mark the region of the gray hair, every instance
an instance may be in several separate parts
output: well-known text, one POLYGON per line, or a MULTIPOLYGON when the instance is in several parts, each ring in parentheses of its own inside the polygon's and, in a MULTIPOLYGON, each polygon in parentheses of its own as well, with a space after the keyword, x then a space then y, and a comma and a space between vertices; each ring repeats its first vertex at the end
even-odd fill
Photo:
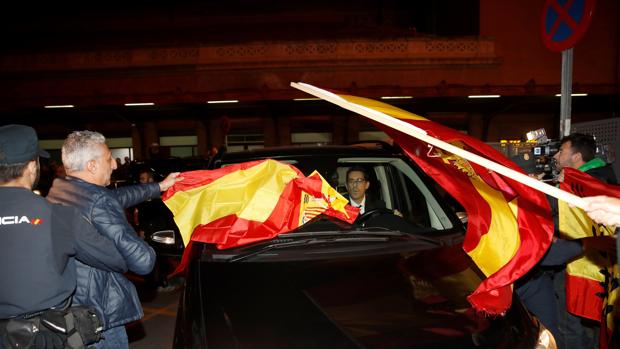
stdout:
POLYGON ((86 131, 75 131, 68 135, 64 142, 62 149, 62 158, 63 164, 67 172, 71 172, 84 170, 88 161, 96 159, 103 154, 100 147, 96 147, 96 145, 105 144, 105 137, 101 134, 97 132, 85 130, 86 131))

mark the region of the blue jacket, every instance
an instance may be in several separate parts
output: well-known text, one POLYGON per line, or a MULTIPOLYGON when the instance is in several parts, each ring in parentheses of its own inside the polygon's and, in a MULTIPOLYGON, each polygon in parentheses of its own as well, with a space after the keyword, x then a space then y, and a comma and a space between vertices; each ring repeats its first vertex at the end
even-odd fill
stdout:
MULTIPOLYGON (((124 208, 133 206, 147 199, 159 197, 160 193, 159 184, 153 183, 124 187, 114 191, 101 186, 89 183, 74 177, 55 179, 47 197, 50 201, 74 206, 78 208, 86 218, 90 220, 100 234, 112 240, 125 261, 129 270, 140 275, 148 274, 152 270, 156 258, 154 250, 145 242, 139 238, 125 216, 124 208)), ((141 304, 134 286, 123 274, 97 269, 75 261, 77 268, 77 287, 74 297, 74 303, 94 306, 103 316, 104 329, 112 328, 140 319, 143 315, 141 304)))

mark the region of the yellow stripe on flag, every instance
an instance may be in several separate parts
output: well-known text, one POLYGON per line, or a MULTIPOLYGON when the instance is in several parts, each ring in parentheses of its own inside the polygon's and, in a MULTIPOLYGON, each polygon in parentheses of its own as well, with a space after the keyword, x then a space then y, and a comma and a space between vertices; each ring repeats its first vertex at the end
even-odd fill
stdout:
POLYGON ((236 215, 240 218, 252 221, 263 222, 270 216, 279 199, 282 192, 287 184, 297 177, 297 173, 288 165, 272 160, 268 160, 248 169, 235 171, 223 176, 204 186, 177 192, 165 202, 168 207, 174 215, 174 219, 180 231, 186 246, 193 231, 198 225, 204 225, 230 215, 236 215))
POLYGON ((418 115, 393 106, 382 102, 366 98, 347 95, 338 95, 342 98, 348 101, 389 115, 395 117, 399 119, 414 120, 429 120, 418 115))
MULTIPOLYGON (((562 238, 577 239, 594 236, 592 230, 597 230, 597 236, 613 236, 615 228, 600 225, 592 221, 582 209, 569 207, 566 202, 558 200, 559 228, 562 238)), ((589 250, 581 257, 567 264, 567 272, 571 275, 598 281, 604 281, 604 277, 600 272, 601 268, 605 267, 610 268, 615 264, 608 258, 604 257, 596 250, 589 250)))
POLYGON ((518 210, 516 199, 509 203, 507 203, 502 193, 492 188, 483 181, 469 178, 479 193, 489 204, 491 211, 491 221, 488 232, 482 236, 478 245, 468 253, 486 276, 492 275, 509 262, 515 254, 520 245, 520 238, 518 225, 515 212, 518 210))

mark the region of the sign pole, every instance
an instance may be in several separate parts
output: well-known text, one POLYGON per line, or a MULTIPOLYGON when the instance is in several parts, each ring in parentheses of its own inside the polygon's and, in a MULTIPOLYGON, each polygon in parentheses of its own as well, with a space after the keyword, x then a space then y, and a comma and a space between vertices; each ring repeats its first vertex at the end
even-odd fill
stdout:
POLYGON ((570 134, 571 124, 572 79, 573 55, 573 47, 562 51, 562 60, 561 95, 560 127, 560 136, 563 137, 570 134))

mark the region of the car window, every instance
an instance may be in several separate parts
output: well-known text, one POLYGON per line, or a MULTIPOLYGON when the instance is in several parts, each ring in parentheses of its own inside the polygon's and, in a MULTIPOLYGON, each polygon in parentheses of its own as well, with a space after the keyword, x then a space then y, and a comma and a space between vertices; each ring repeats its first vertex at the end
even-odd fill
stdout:
POLYGON ((370 186, 367 193, 383 201, 388 209, 396 209, 403 214, 403 218, 417 226, 441 230, 453 228, 453 224, 431 190, 409 164, 399 158, 340 158, 338 162, 338 191, 346 193, 346 172, 352 165, 360 165, 368 171, 370 186))
MULTIPOLYGON (((307 176, 316 170, 342 195, 347 195, 346 180, 346 172, 353 166, 361 166, 366 170, 370 184, 368 191, 368 195, 385 203, 386 208, 399 211, 405 220, 423 231, 449 230, 455 226, 444 209, 447 205, 441 205, 439 199, 443 204, 444 200, 434 188, 430 188, 427 184, 412 167, 411 163, 397 156, 364 157, 332 156, 305 155, 286 157, 281 156, 274 159, 294 166, 307 176)), ((223 167, 238 163, 238 161, 219 163, 223 167)), ((312 226, 303 229, 318 229, 319 225, 312 226)), ((327 229, 334 229, 333 225, 327 225, 327 229)), ((259 159, 248 159, 248 161, 259 159)))

